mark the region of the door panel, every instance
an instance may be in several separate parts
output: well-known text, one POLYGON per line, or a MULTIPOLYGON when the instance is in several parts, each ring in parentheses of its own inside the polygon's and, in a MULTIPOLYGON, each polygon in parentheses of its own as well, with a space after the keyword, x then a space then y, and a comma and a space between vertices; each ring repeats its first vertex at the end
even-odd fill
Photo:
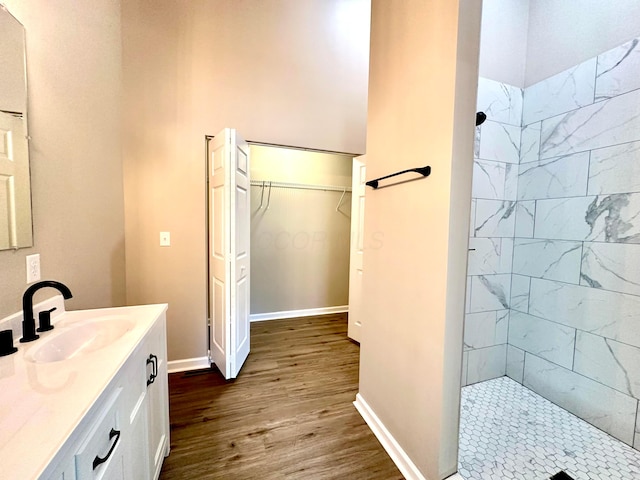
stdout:
POLYGON ((235 251, 233 257, 235 261, 234 275, 235 281, 235 329, 233 335, 234 341, 235 361, 233 367, 233 377, 237 376, 249 353, 250 345, 249 305, 250 297, 249 279, 250 263, 250 204, 249 149, 248 145, 236 132, 235 137, 236 153, 235 157, 237 162, 235 173, 235 209, 233 235, 235 235, 235 251))
POLYGON ((364 239, 363 235, 364 229, 364 211, 366 174, 365 157, 361 156, 353 159, 352 180, 351 238, 350 255, 349 296, 348 336, 359 343, 363 318, 362 311, 362 284, 364 239))
POLYGON ((231 272, 228 264, 228 237, 230 228, 228 214, 230 205, 228 192, 229 188, 229 180, 227 176, 230 153, 228 145, 230 141, 229 131, 225 130, 210 141, 209 156, 209 188, 210 206, 209 210, 210 248, 209 271, 211 325, 210 344, 211 359, 225 377, 229 378, 229 370, 230 342, 228 324, 230 320, 229 295, 227 289, 231 272))

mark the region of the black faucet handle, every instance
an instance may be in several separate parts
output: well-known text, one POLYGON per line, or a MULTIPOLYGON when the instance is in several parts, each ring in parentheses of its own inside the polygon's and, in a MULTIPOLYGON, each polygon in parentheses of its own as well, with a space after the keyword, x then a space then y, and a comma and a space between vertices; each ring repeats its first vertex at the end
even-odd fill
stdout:
POLYGON ((51 323, 51 312, 55 311, 57 308, 55 307, 51 309, 39 312, 39 328, 35 331, 42 332, 51 330, 55 327, 51 323))
POLYGON ((0 357, 8 355, 17 352, 17 348, 13 346, 13 334, 11 329, 0 331, 0 357))

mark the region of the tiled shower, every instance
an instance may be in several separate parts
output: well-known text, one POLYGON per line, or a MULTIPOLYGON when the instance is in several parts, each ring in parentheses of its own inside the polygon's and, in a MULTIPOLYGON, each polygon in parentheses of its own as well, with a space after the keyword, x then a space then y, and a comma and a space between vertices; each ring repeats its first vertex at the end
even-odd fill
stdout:
POLYGON ((475 154, 463 366, 463 386, 505 375, 632 447, 640 450, 640 421, 638 413, 640 394, 640 40, 636 39, 524 89, 480 78, 477 110, 486 112, 488 119, 478 130, 475 154))

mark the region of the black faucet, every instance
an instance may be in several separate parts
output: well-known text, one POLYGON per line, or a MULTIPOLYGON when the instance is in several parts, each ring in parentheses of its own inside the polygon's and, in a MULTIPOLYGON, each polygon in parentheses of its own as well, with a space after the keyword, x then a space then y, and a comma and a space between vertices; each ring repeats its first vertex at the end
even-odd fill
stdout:
POLYGON ((63 296, 65 300, 72 298, 72 294, 68 287, 58 281, 46 280, 31 285, 25 292, 23 296, 23 320, 22 324, 23 330, 23 336, 20 340, 21 343, 32 342, 40 337, 36 333, 36 329, 33 311, 33 297, 36 291, 42 288, 49 287, 57 289, 63 296))

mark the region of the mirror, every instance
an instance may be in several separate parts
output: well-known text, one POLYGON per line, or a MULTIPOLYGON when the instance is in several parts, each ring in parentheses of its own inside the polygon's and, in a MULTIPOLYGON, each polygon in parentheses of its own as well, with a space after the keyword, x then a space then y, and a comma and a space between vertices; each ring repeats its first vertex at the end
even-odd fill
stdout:
POLYGON ((4 6, 0 4, 0 250, 14 249, 32 246, 33 242, 29 164, 29 156, 27 118, 27 95, 25 53, 25 33, 22 24, 9 13, 4 6))

